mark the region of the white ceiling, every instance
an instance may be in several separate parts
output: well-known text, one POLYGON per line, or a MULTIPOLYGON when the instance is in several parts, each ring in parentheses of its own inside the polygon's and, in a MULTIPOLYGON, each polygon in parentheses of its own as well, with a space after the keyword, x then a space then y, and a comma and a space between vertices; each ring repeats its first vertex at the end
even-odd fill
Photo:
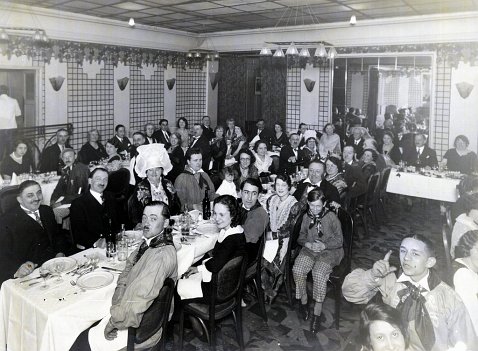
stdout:
POLYGON ((134 0, 127 1, 120 0, 16 0, 17 3, 117 20, 126 21, 131 17, 135 18, 136 23, 197 33, 206 33, 222 31, 291 26, 309 24, 341 22, 348 22, 351 15, 355 15, 357 20, 445 13, 474 11, 478 11, 478 0, 275 0, 271 1, 257 0, 134 0))

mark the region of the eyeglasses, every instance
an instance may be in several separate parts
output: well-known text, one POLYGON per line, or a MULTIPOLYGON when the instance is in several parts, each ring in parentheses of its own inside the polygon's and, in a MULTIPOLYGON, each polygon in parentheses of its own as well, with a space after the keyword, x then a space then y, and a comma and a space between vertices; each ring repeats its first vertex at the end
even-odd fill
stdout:
POLYGON ((249 161, 252 159, 248 158, 240 158, 240 161, 249 161))

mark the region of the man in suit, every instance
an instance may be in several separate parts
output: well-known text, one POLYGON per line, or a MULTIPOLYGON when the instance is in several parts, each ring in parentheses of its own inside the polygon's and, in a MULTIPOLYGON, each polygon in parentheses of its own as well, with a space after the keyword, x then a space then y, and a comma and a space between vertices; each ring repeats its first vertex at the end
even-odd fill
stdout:
POLYGON ((203 115, 201 126, 203 130, 203 134, 210 142, 214 137, 215 139, 215 134, 213 129, 211 128, 210 123, 211 125, 210 117, 206 115, 204 117, 203 115))
POLYGON ((421 134, 415 134, 415 147, 411 149, 411 147, 404 149, 403 160, 409 165, 430 169, 438 166, 437 156, 435 151, 426 145, 426 139, 425 135, 421 134))
POLYGON ((208 139, 204 136, 202 126, 199 124, 194 124, 193 128, 193 132, 194 136, 193 135, 192 141, 188 149, 195 148, 200 148, 202 155, 202 170, 208 173, 211 159, 211 151, 208 139))
POLYGON ((364 148, 364 140, 363 136, 365 132, 365 128, 361 127, 353 127, 352 130, 352 135, 348 138, 346 142, 346 146, 353 146, 355 150, 355 152, 357 159, 360 159, 362 156, 364 148))
POLYGON ((43 150, 40 160, 40 170, 42 173, 49 172, 60 172, 60 168, 63 167, 60 157, 61 152, 66 148, 72 148, 68 143, 69 134, 67 130, 61 127, 56 133, 56 142, 43 150))
POLYGON ((17 200, 19 204, 0 217, 0 285, 3 281, 16 277, 23 277, 29 274, 39 265, 52 258, 65 248, 65 242, 60 236, 58 228, 53 211, 49 206, 41 205, 43 198, 41 187, 36 181, 28 180, 19 185, 17 200))
POLYGON ((367 181, 360 167, 355 159, 355 151, 353 146, 345 146, 342 155, 343 159, 344 179, 347 184, 347 188, 346 203, 348 204, 353 199, 363 194, 367 191, 367 181))
POLYGON ((259 119, 256 124, 257 129, 255 134, 252 135, 249 139, 249 147, 254 147, 255 143, 259 140, 265 141, 269 150, 271 148, 271 144, 272 132, 268 129, 265 127, 265 123, 264 119, 259 119))
MULTIPOLYGON (((82 163, 76 162, 76 152, 70 148, 65 148, 61 154, 61 159, 64 165, 61 171, 62 174, 52 194, 50 201, 50 206, 52 207, 58 222, 59 223, 63 223, 63 219, 69 216, 70 212, 70 208, 61 207, 59 206, 71 204, 72 201, 83 194, 88 190, 88 184, 89 170, 87 166, 82 163)), ((69 228, 67 223, 65 223, 65 228, 69 228)))
POLYGON ((147 144, 146 141, 146 137, 143 133, 139 132, 135 132, 133 135, 133 140, 134 150, 131 155, 130 166, 129 165, 130 176, 130 180, 129 184, 133 186, 134 186, 141 181, 141 179, 137 174, 135 170, 136 158, 138 154, 137 148, 142 145, 147 144))
POLYGON ((160 129, 154 132, 153 137, 160 143, 164 144, 164 147, 168 150, 171 145, 169 139, 171 134, 168 129, 168 120, 164 119, 160 119, 160 129))
POLYGON ((124 125, 120 124, 115 127, 115 136, 109 140, 110 143, 115 146, 118 150, 117 149, 118 154, 120 154, 124 157, 128 153, 130 152, 131 143, 128 137, 126 137, 126 130, 124 125))
POLYGON ((303 150, 299 149, 299 141, 300 139, 298 134, 292 133, 289 137, 289 145, 285 145, 281 150, 279 160, 279 172, 282 173, 292 174, 296 172, 296 167, 304 165, 304 159, 303 150))
POLYGON ((319 160, 314 160, 310 162, 308 170, 308 178, 299 182, 296 190, 293 195, 304 207, 304 209, 307 204, 307 196, 310 191, 315 188, 321 189, 325 197, 328 202, 333 202, 340 203, 340 196, 338 191, 336 187, 331 184, 324 178, 325 170, 325 164, 319 160))
POLYGON ((153 135, 155 131, 155 127, 154 124, 150 123, 148 123, 147 125, 146 123, 144 130, 145 130, 144 134, 145 136, 145 140, 144 144, 147 144, 158 143, 158 141, 153 135))
POLYGON ((106 237, 110 232, 115 233, 120 230, 120 224, 117 215, 114 198, 108 193, 104 191, 108 184, 108 173, 106 169, 99 167, 91 172, 89 178, 90 189, 80 197, 73 201, 70 208, 71 214, 71 224, 73 236, 77 248, 81 250, 92 247, 101 236, 106 237))

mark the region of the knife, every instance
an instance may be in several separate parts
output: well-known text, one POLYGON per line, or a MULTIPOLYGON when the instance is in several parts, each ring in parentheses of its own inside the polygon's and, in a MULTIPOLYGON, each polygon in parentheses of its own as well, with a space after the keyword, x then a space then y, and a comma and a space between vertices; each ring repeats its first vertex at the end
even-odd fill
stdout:
POLYGON ((122 273, 123 271, 118 269, 107 267, 99 267, 102 269, 112 271, 118 272, 122 273))

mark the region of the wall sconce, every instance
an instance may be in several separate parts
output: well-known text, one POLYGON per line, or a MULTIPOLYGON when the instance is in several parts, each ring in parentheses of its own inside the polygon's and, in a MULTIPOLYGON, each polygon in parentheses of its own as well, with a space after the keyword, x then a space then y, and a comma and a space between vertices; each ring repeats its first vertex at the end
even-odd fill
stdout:
POLYGON ((314 81, 310 79, 306 78, 308 79, 304 79, 304 83, 308 92, 312 92, 314 88, 316 81, 314 81))
POLYGON ((127 77, 123 77, 125 78, 118 79, 117 82, 120 90, 123 91, 126 87, 129 81, 129 78, 127 77))
POLYGON ((474 87, 474 85, 467 82, 461 82, 456 84, 456 87, 461 97, 464 99, 468 98, 472 91, 474 87))
POLYGON ((169 90, 172 90, 174 87, 176 80, 175 78, 170 78, 172 79, 167 79, 166 82, 169 90))
POLYGON ((65 78, 61 76, 56 76, 58 77, 53 77, 49 78, 51 84, 54 91, 58 92, 61 88, 65 78))
POLYGON ((209 75, 210 82, 211 84, 212 90, 216 90, 215 89, 218 83, 219 78, 219 74, 216 72, 210 72, 209 75))

